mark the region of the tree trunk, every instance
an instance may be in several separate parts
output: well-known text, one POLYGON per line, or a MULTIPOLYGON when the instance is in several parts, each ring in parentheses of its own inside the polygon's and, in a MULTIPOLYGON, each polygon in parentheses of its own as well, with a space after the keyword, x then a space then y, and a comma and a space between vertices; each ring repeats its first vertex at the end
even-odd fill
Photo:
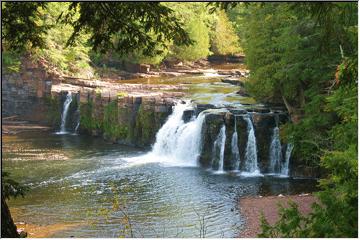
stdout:
POLYGON ((14 223, 12 218, 8 207, 4 197, 2 193, 1 200, 1 237, 8 238, 18 238, 20 237, 17 231, 16 225, 14 223))
POLYGON ((291 106, 291 105, 283 95, 282 97, 283 101, 289 113, 291 119, 293 123, 297 124, 298 123, 299 123, 302 117, 302 113, 301 109, 299 109, 295 107, 291 106))

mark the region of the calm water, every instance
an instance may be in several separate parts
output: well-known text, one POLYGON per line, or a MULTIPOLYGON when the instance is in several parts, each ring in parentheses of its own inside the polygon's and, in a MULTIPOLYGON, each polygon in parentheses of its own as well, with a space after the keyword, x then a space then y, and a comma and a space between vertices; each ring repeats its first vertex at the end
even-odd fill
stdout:
POLYGON ((206 237, 236 237, 243 228, 244 220, 238 209, 238 199, 243 196, 310 192, 314 187, 315 182, 311 180, 264 177, 254 178, 243 178, 227 174, 218 175, 200 168, 172 167, 164 166, 159 163, 139 164, 130 162, 128 157, 139 156, 146 153, 140 149, 108 144, 96 138, 73 135, 56 135, 52 133, 31 133, 3 137, 3 169, 12 172, 12 177, 31 188, 25 198, 20 198, 9 202, 10 207, 20 209, 19 220, 38 225, 46 225, 60 223, 79 223, 79 226, 55 233, 52 237, 121 237, 123 215, 119 209, 113 207, 114 200, 119 199, 121 208, 129 216, 135 237, 199 237, 200 225, 206 226, 206 237), (204 218, 203 224, 198 220, 204 218))
MULTIPOLYGON (((243 106, 239 103, 248 104, 255 104, 256 102, 253 98, 249 97, 243 97, 236 93, 241 87, 226 83, 220 81, 226 77, 220 75, 209 73, 211 74, 189 75, 182 76, 176 77, 167 77, 145 78, 136 79, 128 80, 122 80, 121 83, 146 84, 157 85, 161 84, 172 85, 181 85, 186 88, 182 91, 186 93, 186 97, 191 99, 198 103, 203 104, 211 104, 219 106, 225 106, 229 105, 233 106, 243 106)), ((174 91, 180 91, 179 89, 174 91)))

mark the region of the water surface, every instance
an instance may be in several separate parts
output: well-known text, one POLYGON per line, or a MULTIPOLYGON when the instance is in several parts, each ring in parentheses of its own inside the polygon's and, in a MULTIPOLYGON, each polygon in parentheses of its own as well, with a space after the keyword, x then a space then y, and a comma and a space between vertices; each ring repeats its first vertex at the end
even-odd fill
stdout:
POLYGON ((155 161, 147 164, 135 164, 128 159, 145 154, 145 150, 113 144, 109 144, 97 138, 75 135, 58 135, 47 132, 43 133, 30 132, 12 136, 3 136, 3 167, 5 171, 10 171, 15 179, 31 188, 25 198, 20 198, 9 202, 10 208, 20 210, 19 219, 35 225, 45 225, 61 223, 80 223, 77 227, 59 231, 49 237, 109 237, 130 236, 129 231, 124 231, 124 212, 129 215, 134 237, 200 237, 200 226, 205 226, 207 237, 236 237, 244 227, 244 219, 238 209, 238 199, 244 196, 303 193, 313 191, 315 182, 311 180, 267 177, 245 178, 230 174, 218 174, 195 167, 169 167, 155 161), (121 209, 114 207, 117 200, 121 209))

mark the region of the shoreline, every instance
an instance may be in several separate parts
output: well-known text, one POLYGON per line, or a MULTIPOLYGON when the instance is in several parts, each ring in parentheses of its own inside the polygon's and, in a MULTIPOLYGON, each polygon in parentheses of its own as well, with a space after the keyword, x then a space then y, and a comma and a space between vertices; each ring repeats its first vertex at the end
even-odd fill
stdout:
POLYGON ((260 196, 252 197, 245 197, 240 199, 238 204, 239 204, 240 213, 245 217, 245 227, 238 237, 243 238, 252 238, 256 237, 261 232, 260 225, 260 217, 262 212, 263 212, 268 223, 272 225, 276 223, 279 218, 278 207, 279 202, 284 208, 289 206, 288 201, 294 201, 298 206, 299 211, 303 214, 309 214, 311 211, 311 205, 318 199, 312 194, 308 194, 290 195, 284 196, 280 194, 277 196, 268 196, 264 197, 260 196))

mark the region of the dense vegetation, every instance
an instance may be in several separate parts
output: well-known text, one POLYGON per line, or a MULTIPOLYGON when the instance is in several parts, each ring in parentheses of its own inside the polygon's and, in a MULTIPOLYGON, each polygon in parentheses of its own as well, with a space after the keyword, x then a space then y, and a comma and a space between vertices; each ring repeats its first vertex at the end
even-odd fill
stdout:
POLYGON ((267 3, 263 4, 248 4, 245 8, 239 5, 230 10, 230 15, 237 21, 248 66, 251 72, 248 88, 257 99, 266 102, 284 102, 294 122, 286 125, 283 129, 283 135, 286 141, 294 143, 294 154, 303 164, 309 166, 321 166, 324 178, 320 183, 322 190, 317 194, 321 203, 314 204, 312 213, 306 217, 299 214, 295 205, 288 209, 282 209, 282 217, 275 226, 269 226, 263 218, 263 232, 260 236, 267 237, 356 237, 358 232, 357 207, 358 168, 357 157, 357 57, 357 3, 307 3, 302 4, 282 3, 267 3))
POLYGON ((312 214, 302 217, 295 204, 289 209, 282 209, 281 219, 274 227, 262 219, 263 237, 356 237, 358 232, 357 205, 358 194, 357 127, 357 90, 358 62, 357 37, 358 33, 357 12, 357 3, 266 3, 232 4, 226 3, 209 6, 205 3, 158 3, 149 7, 147 3, 71 3, 2 3, 2 25, 3 61, 12 71, 18 71, 20 52, 30 52, 33 58, 46 60, 49 65, 66 74, 93 75, 93 66, 104 67, 110 62, 120 62, 127 61, 137 63, 159 64, 165 60, 195 61, 213 54, 225 55, 245 52, 246 62, 251 74, 246 87, 254 97, 263 102, 285 104, 293 120, 282 128, 283 141, 294 143, 294 157, 303 165, 321 169, 322 177, 320 184, 322 190, 318 193, 319 203, 314 204, 312 214), (209 10, 215 6, 221 6, 229 11, 218 8, 212 14, 209 10))
POLYGON ((218 54, 223 55, 241 53, 238 38, 232 27, 232 23, 223 11, 217 11, 211 15, 207 3, 140 3, 58 3, 54 2, 42 3, 24 3, 4 2, 2 6, 3 15, 2 20, 3 31, 2 38, 4 57, 4 62, 8 70, 19 71, 19 58, 25 52, 30 53, 32 58, 46 63, 48 67, 67 75, 93 77, 96 72, 102 72, 110 67, 123 68, 125 63, 141 63, 159 65, 165 60, 178 61, 194 61, 205 58, 211 54, 218 54))

